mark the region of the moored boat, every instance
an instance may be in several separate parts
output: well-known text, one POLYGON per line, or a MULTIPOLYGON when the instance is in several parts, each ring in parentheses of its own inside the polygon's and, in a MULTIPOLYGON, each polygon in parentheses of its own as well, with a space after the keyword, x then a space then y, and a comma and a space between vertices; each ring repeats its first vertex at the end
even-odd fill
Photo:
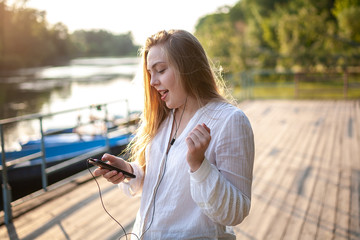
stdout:
MULTIPOLYGON (((121 153, 132 138, 132 133, 121 130, 108 133, 107 136, 103 135, 81 135, 74 133, 61 134, 45 136, 44 138, 45 154, 46 168, 59 166, 58 164, 66 163, 72 159, 80 157, 81 159, 57 170, 53 171, 47 175, 48 184, 52 184, 86 169, 87 165, 85 156, 94 153, 93 157, 100 158, 106 148, 111 153, 116 155, 121 153), (83 160, 80 156, 84 156, 83 160)), ((22 145, 22 149, 19 151, 6 152, 5 157, 7 164, 7 174, 8 184, 12 192, 12 200, 18 199, 42 188, 42 173, 41 140, 37 139, 28 142, 22 145), (38 155, 34 159, 14 164, 11 163, 31 155, 38 155)), ((2 196, 0 202, 0 209, 2 209, 2 196)), ((2 177, 0 181, 2 185, 2 177)))

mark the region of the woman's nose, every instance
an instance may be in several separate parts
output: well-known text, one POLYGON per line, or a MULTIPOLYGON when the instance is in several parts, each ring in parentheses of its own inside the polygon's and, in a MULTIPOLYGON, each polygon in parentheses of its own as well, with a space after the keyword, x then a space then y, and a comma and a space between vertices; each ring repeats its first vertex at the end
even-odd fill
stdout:
POLYGON ((152 74, 151 78, 150 83, 151 86, 155 86, 159 84, 160 83, 158 79, 154 76, 152 74))

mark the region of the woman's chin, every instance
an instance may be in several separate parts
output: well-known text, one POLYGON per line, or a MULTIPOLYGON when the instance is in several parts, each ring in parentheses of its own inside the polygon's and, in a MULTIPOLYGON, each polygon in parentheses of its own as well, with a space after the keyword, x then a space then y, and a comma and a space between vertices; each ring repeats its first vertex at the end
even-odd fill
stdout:
POLYGON ((171 109, 175 109, 178 107, 176 106, 170 102, 165 102, 165 103, 167 107, 167 108, 171 109))

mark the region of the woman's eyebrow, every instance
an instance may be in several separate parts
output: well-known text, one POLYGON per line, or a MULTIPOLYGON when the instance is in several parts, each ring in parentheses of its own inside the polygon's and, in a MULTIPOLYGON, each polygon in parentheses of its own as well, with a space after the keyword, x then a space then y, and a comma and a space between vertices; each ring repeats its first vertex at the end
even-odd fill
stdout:
POLYGON ((151 67, 151 68, 146 69, 148 70, 153 69, 159 64, 166 63, 163 61, 157 61, 159 62, 155 62, 151 67))

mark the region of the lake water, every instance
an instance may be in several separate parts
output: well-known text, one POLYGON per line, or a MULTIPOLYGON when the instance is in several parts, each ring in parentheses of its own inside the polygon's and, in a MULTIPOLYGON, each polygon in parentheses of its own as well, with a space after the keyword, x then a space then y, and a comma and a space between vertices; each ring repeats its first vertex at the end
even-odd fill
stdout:
MULTIPOLYGON (((108 110, 110 115, 115 115, 126 116, 127 111, 138 111, 142 109, 143 97, 142 99, 143 92, 141 84, 140 60, 136 58, 89 58, 87 59, 76 59, 71 61, 69 65, 56 67, 47 67, 31 69, 24 69, 7 76, 0 76, 0 119, 9 118, 28 114, 39 113, 52 113, 60 111, 115 101, 122 99, 127 99, 129 108, 127 110, 125 101, 109 105, 108 110)), ((39 133, 39 121, 26 121, 5 126, 5 136, 6 150, 19 148, 19 142, 23 142, 30 138, 38 137, 39 133)), ((93 110, 81 111, 70 114, 64 114, 44 120, 44 130, 55 128, 73 126, 80 118, 85 122, 89 114, 94 115, 98 114, 102 115, 104 113, 93 108, 93 110)))

